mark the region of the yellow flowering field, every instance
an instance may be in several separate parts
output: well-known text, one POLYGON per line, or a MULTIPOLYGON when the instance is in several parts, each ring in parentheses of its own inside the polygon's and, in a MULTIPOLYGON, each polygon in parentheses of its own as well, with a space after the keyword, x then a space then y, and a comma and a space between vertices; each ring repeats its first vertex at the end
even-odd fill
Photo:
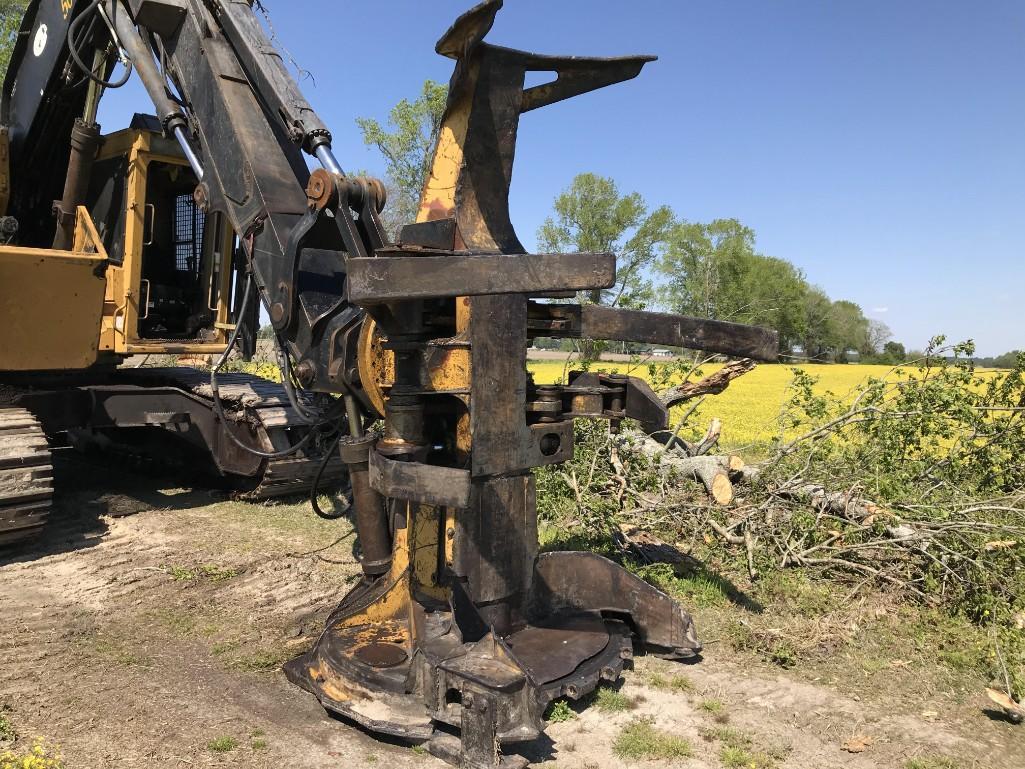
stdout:
MULTIPOLYGON (((761 364, 751 372, 733 381, 726 391, 718 395, 708 396, 689 421, 690 426, 681 434, 688 439, 703 433, 712 417, 718 417, 724 422, 721 445, 734 450, 749 448, 747 456, 758 455, 779 432, 779 414, 788 396, 788 388, 793 378, 793 368, 800 368, 818 380, 815 391, 822 393, 829 392, 843 400, 851 396, 854 390, 871 377, 880 378, 893 373, 893 367, 884 365, 803 364, 761 364)), ((561 382, 574 364, 556 360, 532 361, 528 361, 528 368, 538 384, 561 382)), ((648 363, 638 364, 602 361, 594 366, 594 370, 610 373, 630 374, 650 380, 648 363)), ((276 364, 234 361, 226 368, 257 375, 275 381, 280 381, 276 364)), ((692 382, 721 368, 721 364, 708 364, 700 367, 700 374, 691 377, 692 382)), ((691 404, 686 404, 675 409, 671 419, 673 424, 691 404)), ((656 389, 662 389, 670 385, 662 381, 655 383, 656 389)), ((660 362, 654 365, 659 368, 672 365, 660 362)), ((795 437, 791 431, 786 437, 795 437)))
MULTIPOLYGON (((734 449, 755 444, 766 444, 779 433, 778 416, 788 395, 787 389, 793 377, 793 368, 799 367, 818 379, 817 392, 829 391, 842 398, 870 377, 884 377, 892 368, 885 365, 800 364, 796 365, 761 364, 753 371, 733 381, 728 389, 719 395, 709 396, 689 421, 694 427, 690 435, 702 432, 712 417, 719 417, 723 422, 722 444, 734 449)), ((538 383, 554 383, 562 380, 565 364, 560 361, 532 361, 527 365, 538 383)), ((648 380, 648 365, 603 362, 594 365, 594 370, 635 375, 648 380)), ((719 363, 701 366, 701 375, 707 375, 720 368, 719 363)), ((681 406, 678 411, 690 406, 681 406)))

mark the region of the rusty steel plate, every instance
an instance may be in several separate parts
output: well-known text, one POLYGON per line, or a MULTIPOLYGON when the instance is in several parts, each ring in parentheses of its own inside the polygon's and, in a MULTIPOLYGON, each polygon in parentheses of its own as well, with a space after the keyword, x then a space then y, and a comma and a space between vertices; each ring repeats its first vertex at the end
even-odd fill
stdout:
POLYGON ((602 652, 609 643, 610 635, 604 622, 598 614, 575 614, 551 617, 535 625, 531 625, 507 637, 505 641, 521 665, 529 671, 536 682, 542 684, 570 675, 584 662, 602 652))
POLYGON ((354 656, 362 662, 375 668, 384 668, 393 667, 402 663, 408 658, 404 649, 396 644, 385 642, 372 642, 356 649, 354 656))

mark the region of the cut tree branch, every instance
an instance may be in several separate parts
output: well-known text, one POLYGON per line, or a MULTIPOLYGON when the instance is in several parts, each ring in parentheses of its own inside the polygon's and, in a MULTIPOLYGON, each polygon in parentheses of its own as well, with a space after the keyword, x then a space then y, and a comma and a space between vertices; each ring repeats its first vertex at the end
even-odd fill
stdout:
POLYGON ((757 364, 753 359, 741 359, 727 364, 721 369, 697 382, 686 382, 676 387, 668 389, 659 395, 667 408, 671 408, 679 404, 697 397, 710 394, 718 394, 724 391, 733 380, 753 370, 757 364))

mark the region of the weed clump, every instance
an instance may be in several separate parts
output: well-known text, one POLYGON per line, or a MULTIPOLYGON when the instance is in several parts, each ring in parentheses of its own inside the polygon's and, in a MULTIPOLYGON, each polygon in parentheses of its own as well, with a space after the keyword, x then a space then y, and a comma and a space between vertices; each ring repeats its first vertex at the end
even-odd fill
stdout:
POLYGON ((647 680, 648 685, 658 690, 667 691, 678 693, 684 693, 693 691, 694 687, 693 683, 685 675, 679 674, 665 675, 656 671, 648 675, 647 680))
POLYGON ((726 706, 720 699, 705 699, 699 705, 700 709, 712 715, 719 715, 725 712, 726 706))
POLYGON ((234 751, 238 746, 238 740, 231 736, 225 735, 216 738, 210 741, 207 746, 209 751, 216 753, 228 753, 234 751))
POLYGON ((634 701, 629 697, 617 690, 606 686, 602 686, 597 689, 594 695, 592 704, 599 711, 608 713, 625 711, 634 707, 634 701))
POLYGON ((576 714, 567 701, 563 699, 558 699, 551 703, 545 716, 546 720, 552 723, 559 723, 568 721, 576 718, 576 714))
POLYGON ((656 728, 649 719, 635 719, 623 728, 613 744, 613 752, 621 758, 629 760, 648 760, 686 758, 693 756, 693 750, 689 741, 656 728))
POLYGON ((910 759, 904 763, 904 769, 960 769, 960 765, 951 758, 940 756, 923 756, 910 759))
POLYGON ((720 751, 720 759, 725 769, 771 769, 776 765, 772 758, 763 753, 751 752, 743 748, 728 746, 724 746, 720 751))
POLYGON ((205 578, 214 583, 221 582, 235 577, 239 574, 236 569, 220 567, 212 564, 205 564, 193 569, 178 565, 171 565, 165 568, 172 580, 179 582, 190 582, 201 578, 205 578))
POLYGON ((17 740, 17 732, 12 722, 6 714, 0 708, 0 742, 13 742, 17 740))

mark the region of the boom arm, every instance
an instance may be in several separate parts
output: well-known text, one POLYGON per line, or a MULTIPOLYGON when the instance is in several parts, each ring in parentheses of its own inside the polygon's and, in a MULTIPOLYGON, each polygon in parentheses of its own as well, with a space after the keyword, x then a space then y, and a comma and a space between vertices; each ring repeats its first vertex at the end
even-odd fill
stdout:
MULTIPOLYGON (((361 244, 346 243, 343 233, 327 218, 311 217, 306 190, 310 175, 301 151, 317 156, 335 175, 341 171, 331 151, 331 135, 284 68, 248 3, 237 0, 133 0, 127 8, 122 0, 107 0, 108 4, 121 3, 116 29, 157 107, 161 121, 195 157, 201 182, 195 196, 201 209, 224 212, 241 239, 249 257, 253 278, 280 338, 285 339, 304 386, 323 391, 348 391, 346 383, 329 375, 331 338, 357 320, 360 311, 344 300, 344 253, 361 244)), ((362 223, 362 230, 373 228, 375 237, 382 238, 376 215, 362 223)))

